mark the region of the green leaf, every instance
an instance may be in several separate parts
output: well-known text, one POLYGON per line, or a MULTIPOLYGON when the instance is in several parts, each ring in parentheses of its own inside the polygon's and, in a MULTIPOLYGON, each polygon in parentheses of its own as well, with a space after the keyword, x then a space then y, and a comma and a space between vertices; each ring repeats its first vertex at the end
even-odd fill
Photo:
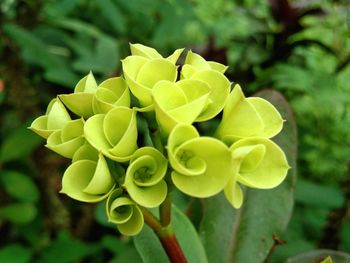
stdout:
POLYGON ((4 206, 0 207, 0 219, 8 220, 12 222, 12 223, 21 224, 25 224, 30 222, 33 221, 37 214, 37 210, 34 204, 30 203, 14 203, 4 206))
POLYGON ((0 162, 4 162, 16 160, 27 157, 43 140, 25 127, 27 126, 22 126, 18 128, 6 138, 4 140, 1 146, 0 151, 0 162))
POLYGON ((7 263, 7 262, 16 263, 26 263, 30 261, 31 256, 31 252, 26 248, 18 244, 14 243, 9 245, 8 245, 0 249, 0 262, 7 263))
MULTIPOLYGON (((195 263, 199 262, 204 263, 208 262, 204 248, 201 242, 195 229, 192 224, 186 216, 177 208, 173 204, 172 209, 172 222, 171 224, 174 230, 176 236, 181 247, 188 262, 189 263, 195 263)), ((163 249, 159 240, 153 231, 148 227, 146 225, 139 235, 134 237, 134 242, 136 247, 144 262, 161 263, 169 261, 163 249)))
POLYGON ((56 240, 47 248, 43 251, 37 263, 70 263, 79 261, 85 257, 94 253, 99 250, 99 246, 94 245, 87 243, 83 243, 82 241, 74 239, 67 234, 68 233, 61 232, 56 240))
POLYGON ((2 171, 0 174, 0 179, 7 193, 8 193, 13 197, 21 201, 37 202, 39 198, 39 192, 37 187, 31 177, 22 173, 14 171, 2 171))
POLYGON ((274 237, 279 237, 286 227, 292 213, 293 201, 293 190, 296 173, 296 158, 297 144, 295 123, 290 109, 287 103, 280 93, 271 90, 267 90, 257 94, 273 103, 281 114, 284 119, 287 120, 282 131, 274 140, 285 151, 288 161, 292 168, 289 172, 285 181, 279 186, 272 190, 262 190, 250 189, 245 192, 245 201, 241 209, 235 211, 227 201, 222 194, 210 198, 203 201, 203 217, 199 232, 208 256, 208 261, 220 263, 229 262, 263 262, 274 243, 274 237))

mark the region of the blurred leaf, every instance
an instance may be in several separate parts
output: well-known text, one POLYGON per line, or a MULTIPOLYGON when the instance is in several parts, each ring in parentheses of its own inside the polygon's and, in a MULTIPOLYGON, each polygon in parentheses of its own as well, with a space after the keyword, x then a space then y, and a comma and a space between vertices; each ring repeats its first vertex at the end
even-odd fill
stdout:
POLYGON ((0 249, 0 262, 5 263, 25 263, 29 262, 32 256, 30 251, 26 248, 22 246, 19 244, 13 243, 1 248, 0 249))
POLYGON ((144 263, 170 263, 170 262, 158 238, 154 232, 146 225, 145 224, 142 230, 138 235, 134 237, 134 244, 144 263))
MULTIPOLYGON (((199 262, 204 263, 208 262, 207 260, 206 253, 196 231, 193 226, 189 220, 178 208, 173 205, 172 208, 172 226, 174 230, 175 234, 187 260, 190 263, 194 263, 199 262)), ((165 253, 159 240, 155 234, 148 226, 144 226, 144 227, 140 234, 134 237, 134 243, 144 262, 161 263, 169 261, 165 253)))
POLYGON ((331 185, 323 185, 312 182, 307 180, 299 179, 296 186, 295 198, 297 202, 299 202, 303 204, 316 206, 326 208, 340 208, 344 204, 345 198, 339 186, 331 185))
POLYGON ((125 33, 126 29, 126 22, 122 13, 119 9, 117 5, 115 4, 110 0, 99 0, 101 1, 96 1, 96 6, 97 4, 101 11, 101 13, 109 22, 112 28, 117 32, 121 34, 125 33))
POLYGON ((5 138, 1 146, 0 151, 0 162, 4 162, 16 160, 27 157, 31 152, 44 141, 38 136, 24 126, 22 126, 15 129, 9 136, 5 138))
POLYGON ((340 248, 345 251, 349 251, 350 253, 350 221, 348 220, 349 221, 345 221, 342 226, 341 229, 340 238, 341 236, 341 246, 340 248))
MULTIPOLYGON (((144 263, 138 253, 134 246, 130 246, 124 250, 112 259, 106 263, 144 263)), ((154 262, 156 263, 155 260, 154 262)))
POLYGON ((110 251, 115 254, 120 254, 130 246, 129 244, 124 241, 123 241, 115 236, 109 235, 104 235, 101 241, 101 244, 102 246, 110 251))
POLYGON ((120 58, 119 56, 118 45, 117 41, 109 37, 101 35, 97 40, 96 49, 87 56, 82 57, 78 59, 74 64, 73 62, 73 67, 77 70, 83 72, 93 71, 94 72, 106 74, 108 75, 112 73, 116 68, 119 63, 120 58))
POLYGON ((111 227, 109 228, 117 229, 115 225, 109 222, 106 213, 106 204, 104 200, 103 202, 99 202, 95 207, 94 216, 95 216, 95 220, 100 224, 106 227, 111 227))
POLYGON ((67 234, 68 233, 61 232, 57 239, 47 248, 43 251, 37 263, 71 263, 76 262, 82 259, 87 256, 97 252, 100 248, 99 246, 90 244, 89 243, 85 243, 79 240, 74 239, 67 234))
POLYGON ((33 221, 37 214, 37 209, 34 204, 30 203, 13 203, 0 207, 0 219, 8 220, 12 222, 13 223, 20 224, 24 224, 29 223, 33 221))
POLYGON ((33 181, 32 178, 27 175, 14 171, 2 171, 0 174, 0 181, 2 182, 5 189, 10 195, 20 201, 37 202, 39 198, 39 192, 37 187, 33 181))
POLYGON ((230 206, 222 194, 203 200, 203 218, 199 232, 208 255, 209 262, 263 262, 275 242, 273 238, 279 238, 286 227, 291 216, 293 205, 293 191, 296 174, 296 158, 297 144, 296 129, 294 119, 288 104, 280 93, 270 90, 266 90, 255 95, 263 97, 275 105, 282 115, 283 119, 287 120, 281 133, 274 139, 283 149, 292 168, 284 182, 276 188, 271 190, 260 190, 250 189, 246 191, 245 200, 241 209, 237 210, 230 206))

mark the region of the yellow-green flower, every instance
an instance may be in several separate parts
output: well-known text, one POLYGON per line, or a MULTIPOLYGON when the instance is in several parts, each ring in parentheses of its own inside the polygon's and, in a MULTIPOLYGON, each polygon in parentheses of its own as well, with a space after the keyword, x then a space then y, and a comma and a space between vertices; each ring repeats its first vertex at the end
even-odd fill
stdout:
POLYGON ((116 78, 111 78, 104 81, 99 85, 93 97, 93 102, 92 104, 94 113, 97 114, 102 113, 106 113, 110 110, 118 106, 130 107, 130 94, 129 90, 125 81, 122 77, 114 77, 116 78))
POLYGON ((152 147, 144 147, 139 149, 134 153, 126 172, 126 174, 124 186, 132 199, 138 204, 145 207, 157 207, 163 202, 167 194, 167 185, 163 178, 165 176, 167 169, 167 159, 156 149, 152 147))
POLYGON ((263 98, 255 97, 245 98, 245 97, 239 85, 236 85, 230 94, 228 99, 224 108, 222 120, 216 132, 216 137, 230 144, 241 138, 252 137, 258 137, 271 138, 280 132, 283 126, 283 120, 280 114, 272 104, 263 98))
POLYGON ((142 229, 144 222, 143 214, 141 210, 136 203, 123 193, 122 189, 115 189, 110 195, 107 200, 106 207, 106 211, 109 222, 116 224, 119 231, 121 233, 128 236, 133 236, 138 234, 142 229))
POLYGON ((54 132, 48 137, 46 147, 59 154, 67 158, 72 158, 77 149, 83 145, 85 141, 83 135, 84 119, 78 119, 67 122, 63 128, 54 132))
POLYGON ((137 148, 137 134, 136 111, 126 107, 117 107, 104 114, 96 114, 87 120, 84 126, 84 134, 87 141, 96 149, 107 157, 118 162, 125 162, 130 160, 132 155, 137 148))
POLYGON ((67 94, 59 95, 59 97, 68 109, 77 115, 82 117, 86 119, 90 117, 94 114, 93 110, 92 103, 93 98, 98 86, 92 72, 91 72, 79 81, 76 86, 73 94, 67 94))
POLYGON ((65 125, 65 124, 71 120, 70 116, 66 109, 62 103, 59 99, 53 99, 49 104, 46 111, 46 114, 35 119, 29 128, 40 136, 46 139, 55 131, 62 129, 65 125))
POLYGON ((210 197, 220 192, 227 184, 233 173, 233 169, 231 153, 228 147, 223 143, 215 138, 207 137, 200 137, 195 128, 191 125, 179 124, 172 131, 169 136, 167 146, 169 162, 174 170, 171 175, 172 180, 174 184, 178 189, 187 194, 196 197, 210 197))
POLYGON ((140 102, 141 106, 146 107, 152 105, 151 90, 158 81, 165 80, 175 82, 177 77, 177 68, 175 63, 182 50, 177 50, 168 58, 163 58, 158 52, 151 48, 139 44, 131 45, 132 55, 122 60, 123 72, 125 79, 133 94, 140 102))
POLYGON ((152 91, 152 95, 154 100, 155 109, 157 121, 162 131, 167 136, 178 123, 191 124, 196 121, 203 111, 205 111, 208 105, 208 98, 210 91, 210 87, 204 81, 192 80, 182 80, 175 83, 168 81, 161 81, 156 84, 152 91))
POLYGON ((226 66, 219 63, 207 61, 203 59, 200 55, 193 53, 190 50, 187 55, 185 63, 181 71, 181 75, 182 79, 186 79, 199 80, 207 83, 210 88, 210 92, 208 98, 208 104, 205 110, 198 116, 197 121, 206 121, 211 119, 217 115, 223 109, 229 94, 231 85, 228 79, 223 74, 227 68, 226 66))
POLYGON ((99 154, 97 161, 88 159, 83 159, 77 160, 70 165, 65 172, 63 176, 62 183, 62 190, 59 192, 66 194, 72 198, 79 201, 86 202, 97 202, 102 200, 106 198, 111 192, 115 186, 115 182, 110 172, 106 161, 102 154, 99 154))
POLYGON ((286 177, 289 167, 286 157, 284 153, 277 144, 268 139, 259 137, 240 139, 229 148, 232 154, 234 173, 224 190, 226 198, 234 207, 239 208, 243 201, 243 195, 239 183, 252 188, 265 189, 273 188, 279 185, 286 177))

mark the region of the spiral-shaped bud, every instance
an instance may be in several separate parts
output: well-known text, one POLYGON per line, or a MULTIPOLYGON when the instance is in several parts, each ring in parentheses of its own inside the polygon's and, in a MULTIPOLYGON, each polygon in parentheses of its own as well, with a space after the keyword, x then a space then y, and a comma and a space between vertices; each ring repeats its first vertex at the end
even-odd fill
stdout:
POLYGON ((115 182, 109 170, 108 165, 103 155, 99 153, 97 161, 86 159, 77 160, 70 165, 65 172, 63 176, 62 183, 62 189, 60 192, 66 194, 72 198, 79 201, 86 202, 97 202, 102 200, 106 198, 111 192, 115 186, 115 182))
POLYGON ((137 134, 136 111, 125 107, 116 107, 108 112, 107 114, 98 114, 93 116, 87 120, 84 126, 84 134, 86 139, 94 148, 103 153, 106 157, 119 162, 129 161, 132 155, 137 148, 137 134))
POLYGON ((144 222, 143 214, 141 210, 136 203, 123 193, 122 189, 118 188, 113 191, 110 195, 107 200, 106 207, 106 211, 109 222, 116 224, 119 231, 121 233, 128 236, 132 236, 138 234, 142 229, 144 222))
POLYGON ((77 115, 82 117, 86 119, 94 114, 92 106, 92 102, 93 98, 98 86, 92 72, 91 72, 79 81, 75 87, 74 93, 69 94, 65 94, 59 95, 59 97, 68 109, 77 115))
POLYGON ((236 85, 230 94, 224 109, 222 120, 216 132, 216 137, 230 144, 235 141, 241 138, 252 137, 258 137, 271 138, 280 132, 283 126, 283 120, 280 114, 272 104, 266 100, 258 97, 245 98, 240 86, 236 85))
POLYGON ((203 111, 205 111, 208 105, 208 98, 210 91, 210 87, 205 82, 197 80, 182 80, 175 83, 168 81, 159 81, 152 90, 152 94, 154 101, 156 117, 162 131, 167 136, 173 128, 179 123, 188 124, 192 124, 200 116, 203 111))
POLYGON ((167 185, 163 178, 165 176, 167 169, 167 160, 157 149, 150 147, 144 147, 135 151, 133 155, 128 168, 127 168, 124 186, 133 200, 138 204, 145 207, 157 207, 163 202, 167 194, 167 185))
POLYGON ((229 148, 223 143, 215 138, 207 137, 200 137, 198 133, 194 127, 190 125, 179 124, 174 128, 169 136, 167 148, 168 150, 168 157, 171 165, 174 170, 171 175, 172 180, 175 186, 183 192, 189 195, 197 197, 210 197, 220 192, 227 184, 233 173, 233 168, 231 154, 229 148))
POLYGON ((62 103, 59 99, 53 99, 49 104, 46 111, 46 114, 39 117, 34 120, 29 128, 40 136, 46 139, 55 131, 62 129, 65 125, 65 124, 71 120, 70 116, 66 109, 62 103))
POLYGON ((62 129, 54 132, 48 137, 46 147, 59 154, 67 158, 72 158, 77 149, 83 145, 85 141, 83 135, 84 119, 78 119, 76 120, 68 121, 62 129))
POLYGON ((104 81, 99 85, 93 98, 93 105, 92 103, 94 113, 97 114, 102 113, 106 113, 110 110, 118 106, 130 107, 130 94, 129 90, 125 81, 122 77, 114 77, 116 78, 111 78, 104 81))
POLYGON ((238 183, 254 188, 265 189, 273 188, 279 185, 286 177, 289 167, 286 157, 284 153, 277 144, 268 139, 259 137, 250 138, 242 139, 233 144, 230 148, 232 154, 233 164, 236 169, 235 174, 231 179, 224 191, 226 197, 234 207, 238 207, 242 204, 243 198, 242 192, 238 183))

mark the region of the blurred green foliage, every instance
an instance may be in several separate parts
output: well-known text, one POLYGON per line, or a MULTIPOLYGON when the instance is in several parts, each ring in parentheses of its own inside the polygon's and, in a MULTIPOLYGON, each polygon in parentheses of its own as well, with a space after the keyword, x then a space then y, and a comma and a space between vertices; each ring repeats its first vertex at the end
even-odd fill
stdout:
MULTIPOLYGON (((77 80, 92 70, 99 80, 120 74, 120 59, 127 55, 129 42, 153 46, 164 53, 180 47, 192 48, 208 59, 229 64, 229 78, 241 84, 248 95, 268 86, 282 91, 290 103, 297 119, 299 137, 298 178, 295 194, 295 208, 290 225, 284 236, 278 237, 284 245, 277 245, 270 262, 283 262, 287 257, 318 247, 338 249, 350 252, 350 132, 350 7, 348 1, 216 0, 99 0, 2 0, 0 4, 0 103, 1 111, 0 180, 0 262, 22 263, 33 262, 141 262, 131 240, 119 237, 102 216, 101 207, 94 208, 71 201, 58 194, 62 171, 68 162, 41 147, 41 139, 26 129, 34 117, 43 113, 48 102, 55 94, 71 92, 77 80)), ((187 201, 179 198, 183 208, 187 201)))

